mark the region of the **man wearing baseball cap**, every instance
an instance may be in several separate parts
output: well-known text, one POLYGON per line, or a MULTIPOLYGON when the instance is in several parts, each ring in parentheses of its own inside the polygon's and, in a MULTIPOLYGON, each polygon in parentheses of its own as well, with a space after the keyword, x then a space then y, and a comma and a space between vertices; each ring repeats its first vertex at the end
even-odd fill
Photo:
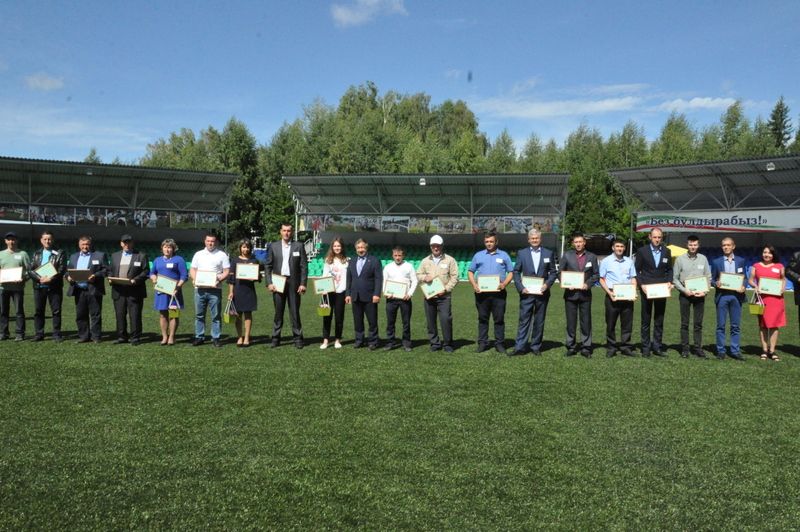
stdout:
POLYGON ((13 232, 4 234, 6 249, 0 252, 0 270, 10 270, 14 279, 0 284, 0 340, 9 339, 9 330, 8 326, 11 302, 14 301, 16 312, 16 341, 24 341, 25 329, 25 317, 23 300, 24 296, 24 281, 29 277, 30 259, 25 251, 18 250, 17 246, 18 236, 13 232), (19 276, 13 271, 18 268, 19 276))
POLYGON ((443 253, 443 240, 441 236, 435 234, 430 240, 431 254, 422 260, 417 270, 417 278, 419 282, 430 285, 437 277, 445 289, 425 299, 424 305, 431 351, 437 351, 441 349, 448 353, 454 352, 452 333, 451 293, 458 281, 458 267, 454 258, 443 253), (442 329, 442 338, 439 337, 437 327, 437 315, 442 329))
POLYGON ((112 254, 109 280, 111 284, 111 293, 115 311, 117 338, 115 344, 128 343, 132 345, 137 345, 141 342, 143 302, 146 297, 146 282, 149 277, 149 263, 147 255, 138 251, 134 247, 133 237, 129 234, 121 235, 120 242, 121 250, 112 254), (130 334, 127 326, 130 319, 130 334))

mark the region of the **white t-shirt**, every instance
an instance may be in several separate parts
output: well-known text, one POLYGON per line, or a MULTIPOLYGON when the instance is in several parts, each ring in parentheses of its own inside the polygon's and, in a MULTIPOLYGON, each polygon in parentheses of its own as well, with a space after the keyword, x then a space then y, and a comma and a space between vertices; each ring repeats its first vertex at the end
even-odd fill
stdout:
POLYGON ((224 269, 230 269, 230 264, 229 257, 225 252, 218 248, 216 248, 213 252, 209 252, 205 247, 203 249, 195 253, 191 262, 191 268, 198 270, 202 270, 206 271, 211 270, 216 271, 218 275, 223 272, 224 269))
POLYGON ((334 280, 335 288, 336 293, 342 293, 346 291, 347 269, 348 263, 342 261, 338 258, 334 257, 332 265, 324 261, 323 268, 323 276, 332 276, 334 280))

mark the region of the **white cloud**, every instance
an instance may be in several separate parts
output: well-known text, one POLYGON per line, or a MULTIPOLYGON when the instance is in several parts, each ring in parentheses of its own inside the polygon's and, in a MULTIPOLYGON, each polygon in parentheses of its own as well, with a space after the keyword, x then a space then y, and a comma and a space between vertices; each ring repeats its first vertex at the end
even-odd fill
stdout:
POLYGON ((697 110, 722 109, 726 109, 736 101, 734 98, 695 97, 688 100, 680 98, 664 102, 658 106, 658 109, 664 111, 676 111, 681 112, 697 110))
POLYGON ((611 94, 623 94, 640 93, 649 88, 649 85, 644 83, 630 83, 626 84, 618 84, 602 85, 586 88, 586 94, 602 95, 611 94))
POLYGON ((58 90, 64 87, 63 78, 56 78, 43 73, 38 73, 36 74, 25 77, 25 81, 28 87, 33 90, 48 91, 58 90))
POLYGON ((512 98, 492 98, 476 101, 469 104, 479 113, 486 113, 495 117, 522 119, 540 119, 570 116, 583 116, 622 111, 628 111, 634 109, 642 103, 642 98, 633 96, 595 100, 587 99, 570 99, 546 101, 528 100, 512 98))
POLYGON ((464 74, 463 70, 457 69, 448 69, 444 74, 445 78, 449 79, 454 80, 460 79, 464 74))
POLYGON ((382 15, 407 15, 403 0, 356 0, 349 5, 337 4, 331 5, 331 14, 336 25, 340 27, 346 27, 362 25, 382 15))
POLYGON ((511 94, 519 94, 527 92, 531 89, 535 87, 539 84, 539 78, 533 77, 528 79, 514 84, 511 89, 511 94))

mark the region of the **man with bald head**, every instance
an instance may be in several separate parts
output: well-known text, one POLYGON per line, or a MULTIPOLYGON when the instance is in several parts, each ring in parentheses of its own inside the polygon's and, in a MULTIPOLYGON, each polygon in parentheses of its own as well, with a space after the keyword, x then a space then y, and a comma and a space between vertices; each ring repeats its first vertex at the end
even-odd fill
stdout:
POLYGON ((670 251, 663 243, 663 231, 657 227, 652 229, 648 237, 650 243, 638 249, 634 262, 641 299, 641 331, 642 357, 648 357, 652 354, 661 357, 666 356, 662 342, 664 318, 666 303, 666 298, 657 298, 649 299, 647 295, 648 285, 667 283, 671 291, 674 276, 670 251), (652 341, 651 338, 651 320, 652 322, 652 341))

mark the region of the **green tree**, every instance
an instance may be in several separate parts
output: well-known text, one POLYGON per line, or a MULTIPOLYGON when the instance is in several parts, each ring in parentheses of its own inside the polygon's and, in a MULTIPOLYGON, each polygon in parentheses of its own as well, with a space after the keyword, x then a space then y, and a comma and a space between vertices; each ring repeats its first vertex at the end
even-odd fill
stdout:
POLYGON ((695 149, 696 139, 696 133, 690 125, 684 114, 671 113, 662 129, 660 134, 651 147, 652 162, 659 165, 686 163, 694 161, 696 157, 695 149))
POLYGON ((786 104, 782 95, 775 105, 771 113, 768 123, 768 128, 773 141, 773 145, 780 153, 785 152, 791 140, 793 128, 792 128, 789 108, 786 104))
POLYGON ((734 158, 747 156, 747 147, 751 141, 750 137, 752 133, 750 128, 750 124, 744 115, 742 102, 738 100, 731 105, 721 117, 721 142, 722 154, 724 158, 734 158))
POLYGON ((91 147, 90 151, 84 159, 83 163, 98 164, 102 164, 102 160, 99 156, 95 147, 91 147))
POLYGON ((494 144, 488 149, 486 170, 491 173, 511 173, 515 171, 517 157, 513 139, 505 128, 498 136, 494 144))
POLYGON ((606 156, 609 167, 614 168, 636 167, 647 165, 649 156, 648 145, 643 128, 632 121, 628 121, 625 125, 620 133, 612 133, 609 138, 606 144, 606 156))
POLYGON ((720 127, 716 124, 704 128, 700 134, 700 138, 698 146, 696 159, 699 161, 714 161, 722 158, 721 134, 720 127))

